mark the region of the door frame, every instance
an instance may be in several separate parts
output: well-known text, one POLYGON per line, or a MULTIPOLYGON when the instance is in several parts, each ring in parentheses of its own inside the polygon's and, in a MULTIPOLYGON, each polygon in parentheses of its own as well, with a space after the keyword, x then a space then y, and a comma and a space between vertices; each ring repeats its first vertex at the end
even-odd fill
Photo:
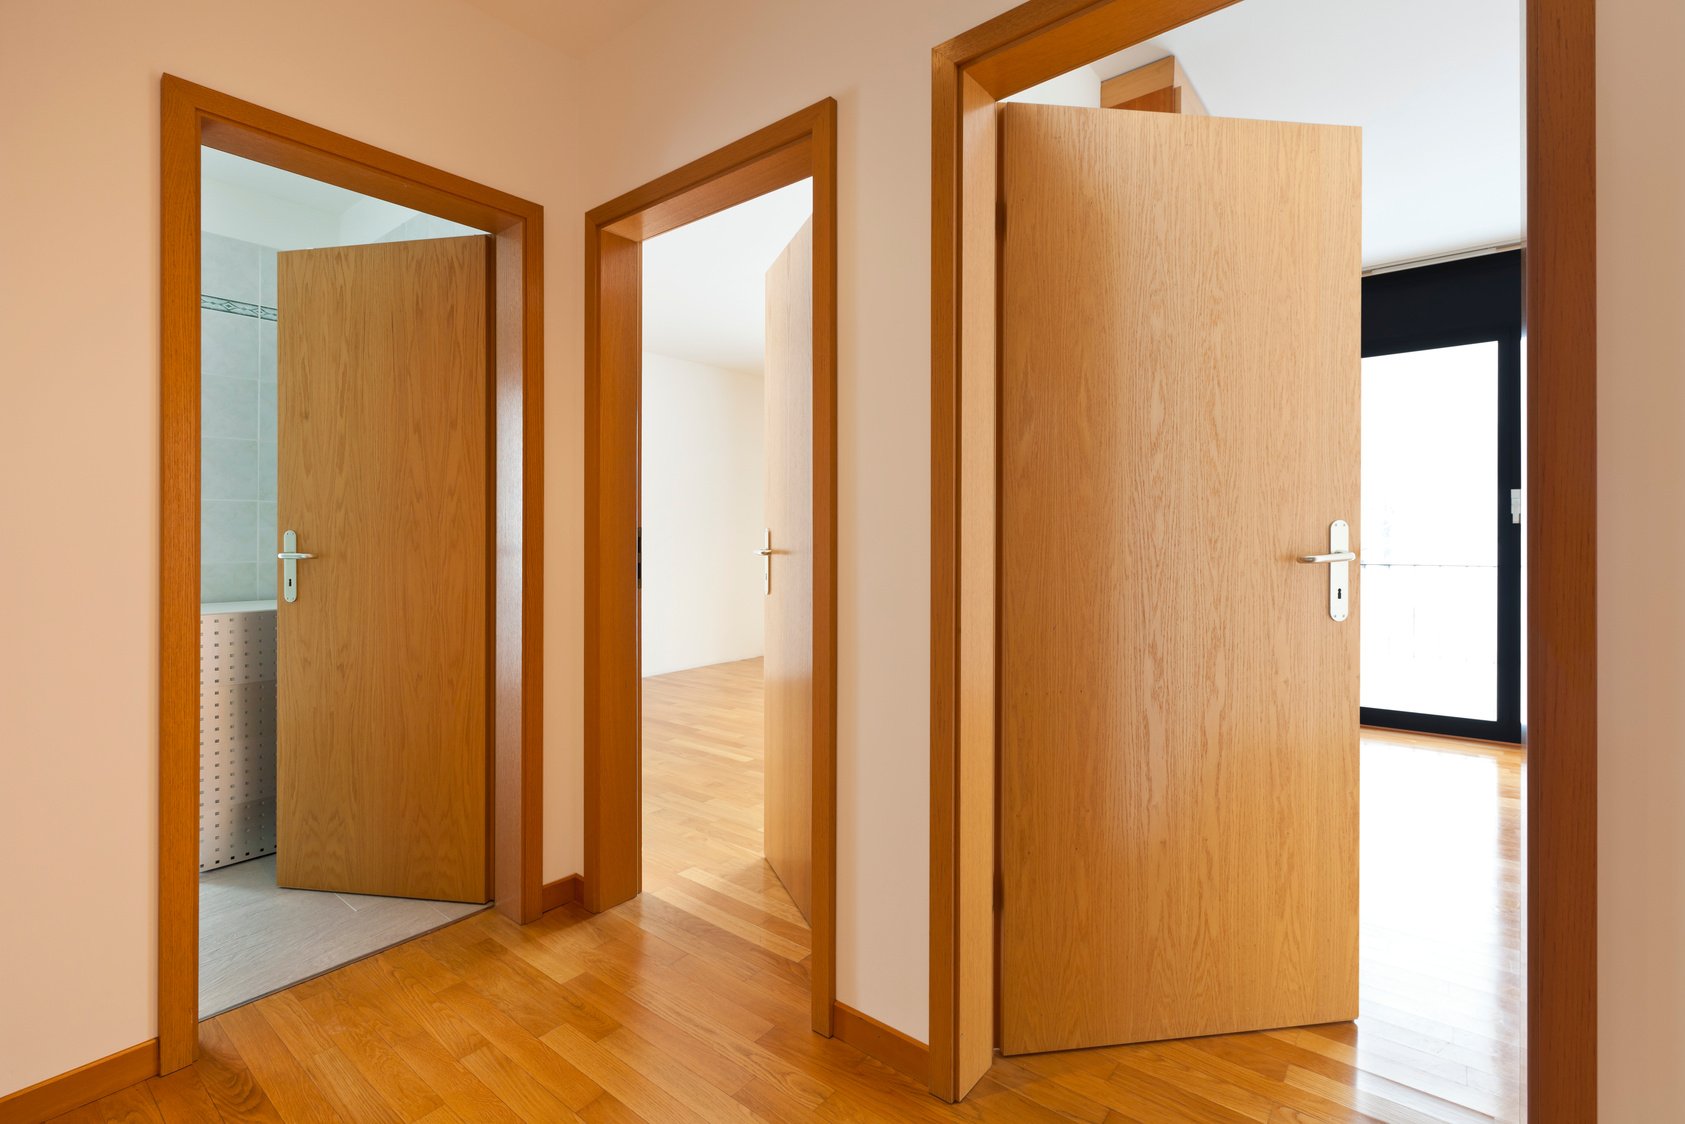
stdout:
POLYGON ((490 684, 492 884, 498 911, 524 924, 542 912, 543 212, 539 205, 165 73, 161 83, 160 528, 159 849, 158 1039, 160 1073, 191 1065, 197 1055, 198 999, 199 598, 200 594, 200 146, 210 147, 442 217, 494 235, 496 363, 489 374, 494 448, 491 531, 490 684))
MULTIPOLYGON (((998 100, 1227 6, 1234 0, 1030 0, 935 47, 932 54, 932 397, 930 1055, 932 1092, 947 1100, 964 1097, 992 1063, 995 1018, 996 512, 996 107, 998 100)), ((1525 255, 1527 490, 1527 754, 1527 1099, 1534 1122, 1584 1122, 1596 1119, 1596 449, 1595 0, 1525 0, 1527 251, 1525 255)))
POLYGON ((641 371, 641 241, 809 177, 813 178, 813 567, 812 949, 810 965, 811 1023, 817 1034, 832 1034, 835 1001, 837 504, 837 201, 836 101, 829 97, 593 209, 585 217, 584 906, 597 913, 636 897, 642 887, 639 603, 636 585, 641 371))

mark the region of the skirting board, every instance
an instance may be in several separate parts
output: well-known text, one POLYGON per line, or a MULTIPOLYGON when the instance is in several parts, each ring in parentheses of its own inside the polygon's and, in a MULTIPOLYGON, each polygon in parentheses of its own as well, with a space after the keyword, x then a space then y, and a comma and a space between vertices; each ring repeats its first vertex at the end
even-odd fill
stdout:
POLYGON ((545 884, 542 889, 541 908, 545 913, 566 904, 582 901, 583 896, 583 877, 579 874, 573 874, 545 884))
POLYGON ((0 1124, 34 1124, 75 1109, 157 1075, 159 1071, 159 1052, 157 1040, 152 1039, 12 1093, 0 1098, 0 1124))
POLYGON ((840 1002, 834 1002, 834 1036, 865 1054, 887 1065, 922 1085, 929 1085, 929 1046, 840 1002))

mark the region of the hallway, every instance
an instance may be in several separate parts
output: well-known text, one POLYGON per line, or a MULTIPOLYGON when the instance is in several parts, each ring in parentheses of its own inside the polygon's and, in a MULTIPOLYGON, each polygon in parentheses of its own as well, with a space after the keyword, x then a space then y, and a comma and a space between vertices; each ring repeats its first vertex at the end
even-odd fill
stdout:
POLYGON ((943 1106, 918 1082, 807 1028, 806 927, 759 855, 760 681, 757 660, 646 680, 646 894, 601 916, 568 904, 524 929, 489 911, 203 1023, 201 1060, 191 1068, 143 1083, 61 1119, 92 1120, 732 1120, 1427 1121, 1516 1120, 1520 1010, 1519 752, 1365 730, 1363 1017, 1359 1023, 1000 1060, 964 1106, 943 1106))

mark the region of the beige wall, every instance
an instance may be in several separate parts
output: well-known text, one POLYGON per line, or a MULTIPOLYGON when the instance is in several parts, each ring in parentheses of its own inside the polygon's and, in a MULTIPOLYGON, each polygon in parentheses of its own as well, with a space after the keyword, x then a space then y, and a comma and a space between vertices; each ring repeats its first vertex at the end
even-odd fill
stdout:
POLYGON ((563 58, 452 0, 289 0, 284 4, 4 0, 0 12, 0 642, 0 1094, 142 1041, 155 1034, 156 829, 158 78, 166 70, 537 200, 549 209, 546 326, 551 375, 546 422, 556 438, 548 464, 548 800, 547 875, 579 870, 580 464, 578 143, 569 126, 579 91, 563 58), (499 119, 507 104, 528 116, 499 119))
POLYGON ((934 45, 1011 6, 1010 0, 803 0, 712 0, 671 6, 643 22, 621 48, 595 56, 588 73, 600 143, 586 182, 594 204, 828 95, 839 101, 839 850, 838 999, 923 1040, 928 1026, 929 405, 930 51, 934 45))
POLYGON ((1612 1124, 1680 1119, 1685 1103, 1685 590, 1680 573, 1685 551, 1685 72, 1685 6, 1677 0, 1603 0, 1598 4, 1599 254, 1599 709, 1599 1050, 1601 1119, 1612 1124))
MULTIPOLYGON (((841 624, 839 998, 919 1038, 927 1032, 929 46, 1009 6, 1008 0, 709 1, 660 12, 589 65, 591 132, 574 137, 569 108, 581 102, 567 62, 449 0, 294 0, 281 20, 274 9, 185 0, 136 5, 77 0, 3 0, 0 28, 0 623, 0 1090, 11 1089, 145 1039, 153 1033, 155 890, 157 73, 166 69, 535 199, 550 208, 547 251, 548 473, 546 878, 579 870, 580 564, 579 211, 827 94, 841 102, 841 624), (491 115, 503 100, 541 111, 505 122, 491 115)), ((1601 495, 1603 528, 1602 987, 1605 1120, 1667 1120, 1685 1099, 1685 902, 1684 603, 1673 570, 1685 544, 1685 166, 1684 16, 1675 0, 1601 4, 1601 495)))

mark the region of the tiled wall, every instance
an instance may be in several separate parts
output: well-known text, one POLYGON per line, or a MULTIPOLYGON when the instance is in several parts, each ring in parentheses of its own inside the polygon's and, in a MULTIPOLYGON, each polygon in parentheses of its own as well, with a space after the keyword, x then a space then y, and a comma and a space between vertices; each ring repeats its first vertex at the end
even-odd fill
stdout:
POLYGON ((202 307, 202 450, 201 603, 275 598, 277 427, 276 339, 276 252, 269 248, 210 233, 202 233, 202 296, 240 304, 241 312, 202 307))

